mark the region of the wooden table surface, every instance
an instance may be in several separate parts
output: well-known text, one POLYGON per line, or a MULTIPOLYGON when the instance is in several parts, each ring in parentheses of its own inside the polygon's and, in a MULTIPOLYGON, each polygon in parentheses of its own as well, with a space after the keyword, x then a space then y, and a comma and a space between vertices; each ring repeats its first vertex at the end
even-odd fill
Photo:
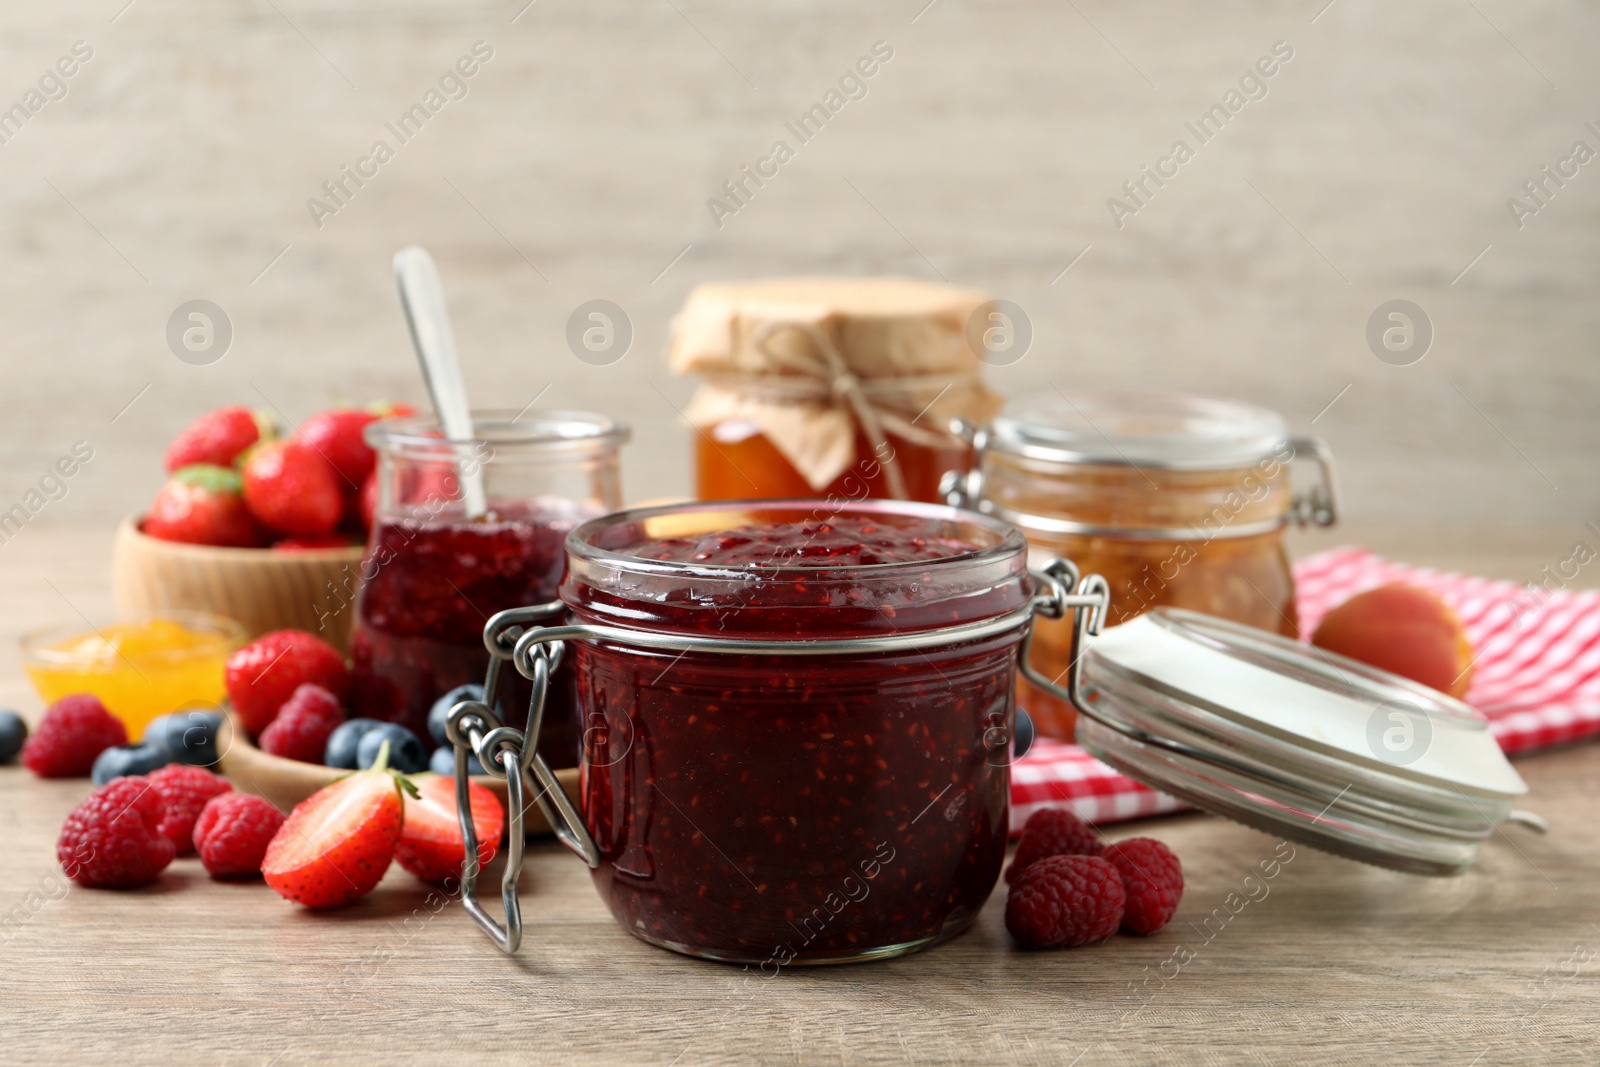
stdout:
MULTIPOLYGON (((1458 879, 1427 879, 1370 868, 1300 847, 1270 882, 1245 882, 1277 840, 1208 815, 1187 815, 1111 828, 1110 837, 1146 834, 1166 840, 1184 860, 1188 886, 1175 923, 1159 934, 1055 953, 1022 953, 1008 944, 997 894, 968 933, 932 951, 885 963, 785 972, 777 978, 680 957, 633 939, 611 920, 579 862, 551 841, 531 844, 522 879, 526 937, 520 956, 505 958, 475 929, 458 902, 438 899, 397 867, 365 901, 332 915, 293 908, 259 884, 214 884, 193 858, 176 861, 156 886, 128 893, 69 888, 52 856, 60 821, 88 790, 86 781, 41 781, 16 766, 0 770, 0 1063, 144 1062, 240 1065, 503 1063, 950 1063, 1127 1064, 1266 1063, 1593 1064, 1600 1055, 1600 818, 1600 744, 1522 759, 1517 766, 1533 790, 1525 805, 1551 821, 1546 837, 1515 825, 1487 844, 1476 868, 1458 879)), ((0 561, 0 603, 8 630, 28 624, 26 612, 71 615, 46 595, 90 602, 102 596, 100 570, 65 565, 87 557, 101 534, 58 537, 0 561), (61 578, 53 595, 37 576, 61 578)), ((31 711, 13 667, 0 691, 31 711)))

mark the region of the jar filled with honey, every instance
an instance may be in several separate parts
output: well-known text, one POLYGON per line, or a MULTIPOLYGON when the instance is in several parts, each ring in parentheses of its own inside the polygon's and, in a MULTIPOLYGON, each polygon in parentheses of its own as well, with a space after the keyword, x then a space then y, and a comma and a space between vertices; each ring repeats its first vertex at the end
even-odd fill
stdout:
POLYGON ((982 293, 909 278, 785 278, 698 285, 675 320, 666 358, 674 373, 699 376, 703 383, 684 414, 695 428, 696 492, 700 499, 824 498, 839 504, 873 497, 938 502, 943 472, 970 464, 969 445, 948 429, 953 419, 985 423, 1001 406, 979 377, 986 311, 991 303, 982 293))
MULTIPOLYGON (((974 465, 946 476, 947 500, 1009 520, 1023 531, 1033 558, 1069 557, 1084 570, 1105 576, 1111 590, 1108 624, 1123 623, 1159 605, 1184 608, 1292 637, 1298 632, 1293 581, 1283 535, 1288 522, 1329 526, 1336 520, 1336 489, 1330 451, 1320 440, 1290 436, 1283 418, 1270 410, 1231 400, 1170 393, 1102 391, 1064 394, 1055 400, 1009 410, 982 430, 964 430, 974 449, 974 465), (1315 461, 1321 481, 1304 495, 1293 491, 1289 468, 1296 458, 1315 461)), ((1077 715, 1069 704, 1019 678, 1018 698, 1043 734, 1071 740, 1077 715)), ((1047 677, 1063 677, 1070 663, 1071 627, 1067 621, 1039 620, 1032 648, 1032 665, 1047 677)))

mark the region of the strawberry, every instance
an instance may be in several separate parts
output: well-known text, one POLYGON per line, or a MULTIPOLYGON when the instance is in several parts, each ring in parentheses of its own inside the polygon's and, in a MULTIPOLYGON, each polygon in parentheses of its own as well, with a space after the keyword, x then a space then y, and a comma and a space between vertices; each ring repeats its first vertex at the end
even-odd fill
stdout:
MULTIPOLYGON (((424 774, 416 777, 417 797, 406 799, 404 824, 396 852, 396 859, 402 867, 424 881, 436 884, 453 884, 459 882, 465 849, 459 821, 454 777, 424 774)), ((469 794, 480 865, 487 865, 497 852, 504 825, 503 808, 494 793, 475 783, 469 783, 469 794)))
POLYGON ((343 490, 356 493, 376 465, 376 453, 365 441, 363 436, 366 426, 380 418, 376 413, 355 409, 334 409, 314 414, 303 422, 296 433, 296 440, 312 448, 323 456, 340 476, 343 490))
POLYGON ((283 706, 301 685, 311 683, 321 686, 341 699, 349 686, 349 673, 342 655, 330 645, 306 631, 281 630, 268 633, 232 653, 224 664, 224 683, 230 699, 242 723, 251 734, 258 735, 274 720, 283 706))
POLYGON ((369 893, 380 881, 393 859, 404 821, 403 793, 416 793, 415 787, 403 776, 387 768, 388 750, 384 745, 371 769, 342 777, 312 795, 294 809, 268 845, 261 867, 266 883, 286 899, 317 909, 338 907, 369 893))
POLYGON ((246 455, 243 466, 243 490, 246 503, 258 519, 267 526, 284 534, 304 536, 326 535, 337 526, 344 507, 340 479, 333 466, 310 446, 295 441, 274 441, 255 447, 246 455))
POLYGON ((384 400, 374 402, 368 405, 368 409, 379 419, 396 418, 407 418, 415 415, 418 411, 413 405, 402 402, 384 400))
POLYGON ((271 439, 276 432, 269 417, 241 406, 230 406, 208 412, 183 430, 171 443, 165 457, 165 468, 169 473, 194 464, 207 464, 228 467, 248 448, 259 441, 271 439))
POLYGON ((259 547, 266 542, 266 533, 247 507, 238 473, 230 468, 211 464, 192 464, 180 468, 172 474, 152 503, 142 527, 146 535, 168 541, 228 547, 259 547))

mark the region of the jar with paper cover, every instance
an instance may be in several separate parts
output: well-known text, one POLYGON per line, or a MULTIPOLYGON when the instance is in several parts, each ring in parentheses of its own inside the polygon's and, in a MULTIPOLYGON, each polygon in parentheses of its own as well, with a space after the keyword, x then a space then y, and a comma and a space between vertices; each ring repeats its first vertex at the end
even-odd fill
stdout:
POLYGON ((982 293, 908 278, 794 278, 700 285, 675 320, 667 355, 673 372, 703 379, 685 414, 696 430, 697 496, 712 500, 811 496, 842 502, 882 497, 937 502, 940 476, 947 468, 966 465, 970 449, 947 429, 954 418, 983 423, 998 410, 999 400, 979 379, 980 358, 969 342, 969 324, 988 302, 982 293))

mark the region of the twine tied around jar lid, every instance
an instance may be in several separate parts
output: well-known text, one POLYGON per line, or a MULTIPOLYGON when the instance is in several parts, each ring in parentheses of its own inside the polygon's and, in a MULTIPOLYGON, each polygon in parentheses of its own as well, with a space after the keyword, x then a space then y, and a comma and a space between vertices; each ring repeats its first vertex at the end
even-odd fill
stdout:
POLYGON ((956 417, 984 423, 999 409, 1000 401, 980 380, 980 361, 968 342, 969 321, 988 299, 983 293, 916 279, 886 278, 789 278, 698 285, 675 320, 666 358, 675 373, 700 375, 704 383, 683 414, 709 440, 733 443, 760 432, 817 493, 828 489, 857 462, 862 444, 873 450, 867 461, 882 471, 883 494, 908 498, 906 457, 897 458, 889 437, 920 448, 960 450, 964 442, 944 429, 956 417))
POLYGON ((865 380, 856 375, 826 333, 811 323, 799 320, 779 320, 762 323, 754 335, 754 345, 762 354, 793 373, 782 376, 712 371, 703 374, 708 383, 749 396, 786 402, 844 403, 850 409, 883 469, 890 492, 895 499, 908 499, 907 488, 894 451, 889 445, 886 430, 908 441, 929 447, 948 447, 959 442, 949 433, 915 426, 918 415, 907 419, 894 401, 916 400, 918 393, 937 388, 938 394, 929 406, 957 385, 971 387, 980 384, 977 374, 929 374, 865 380), (782 351, 769 345, 773 335, 782 330, 795 330, 806 337, 816 358, 797 350, 782 351))

